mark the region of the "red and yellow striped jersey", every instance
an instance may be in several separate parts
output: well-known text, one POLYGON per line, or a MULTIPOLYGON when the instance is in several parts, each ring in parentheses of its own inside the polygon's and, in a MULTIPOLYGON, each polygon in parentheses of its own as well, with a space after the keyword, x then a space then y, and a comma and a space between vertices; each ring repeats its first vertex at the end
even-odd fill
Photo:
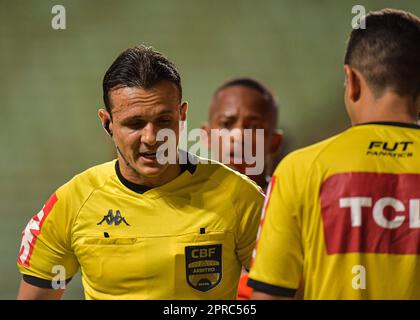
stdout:
POLYGON ((420 127, 415 125, 392 123, 372 123, 353 127, 335 137, 292 153, 284 159, 275 171, 271 194, 265 215, 261 236, 258 242, 256 258, 250 273, 249 285, 256 290, 276 295, 293 296, 303 278, 305 299, 420 299, 420 127))

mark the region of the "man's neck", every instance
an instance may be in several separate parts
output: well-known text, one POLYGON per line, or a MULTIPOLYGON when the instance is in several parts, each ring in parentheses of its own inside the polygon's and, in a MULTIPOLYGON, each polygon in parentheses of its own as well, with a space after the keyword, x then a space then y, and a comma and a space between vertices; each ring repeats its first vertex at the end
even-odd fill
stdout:
POLYGON ((180 173, 181 169, 179 164, 171 164, 167 165, 159 175, 155 176, 145 176, 135 170, 132 166, 128 165, 123 159, 119 157, 119 165, 120 171, 123 177, 127 180, 135 184, 141 185, 149 187, 158 187, 163 185, 175 179, 180 173))
POLYGON ((416 124, 418 119, 415 103, 410 97, 403 97, 391 92, 387 92, 380 98, 372 102, 367 103, 363 105, 359 118, 356 124, 359 124, 373 122, 398 122, 403 123, 416 124))

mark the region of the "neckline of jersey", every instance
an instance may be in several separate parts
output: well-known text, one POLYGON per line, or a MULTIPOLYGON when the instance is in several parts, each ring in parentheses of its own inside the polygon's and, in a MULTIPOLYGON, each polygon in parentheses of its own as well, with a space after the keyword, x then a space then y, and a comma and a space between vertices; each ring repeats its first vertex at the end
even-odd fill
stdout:
MULTIPOLYGON (((119 181, 127 188, 139 194, 142 194, 148 191, 153 190, 160 187, 151 187, 134 183, 126 179, 122 174, 119 165, 118 159, 115 163, 115 169, 116 175, 119 181)), ((188 152, 180 150, 180 157, 185 157, 187 162, 180 165, 181 169, 180 174, 174 179, 170 181, 161 187, 165 186, 177 180, 187 171, 192 175, 196 172, 197 164, 192 163, 189 158, 190 154, 188 152), (186 155, 181 156, 182 151, 186 155)))
POLYGON ((420 129, 420 125, 415 124, 411 123, 396 122, 388 121, 379 121, 377 122, 369 122, 356 125, 356 126, 371 125, 384 125, 401 127, 408 128, 416 129, 420 129))

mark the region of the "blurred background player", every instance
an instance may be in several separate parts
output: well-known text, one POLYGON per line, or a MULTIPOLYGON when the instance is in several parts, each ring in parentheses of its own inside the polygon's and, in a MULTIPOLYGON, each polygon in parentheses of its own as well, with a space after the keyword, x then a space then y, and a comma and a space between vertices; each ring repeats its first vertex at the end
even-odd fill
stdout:
POLYGON ((248 284, 255 289, 253 297, 257 299, 293 298, 301 280, 304 280, 304 299, 420 299, 420 127, 417 123, 420 109, 420 18, 404 11, 385 9, 366 16, 366 29, 354 29, 351 33, 346 52, 344 70, 346 79, 344 100, 353 127, 338 135, 315 145, 293 152, 282 161, 274 173, 264 219, 264 225, 248 284))
MULTIPOLYGON (((208 133, 210 137, 210 129, 226 129, 230 130, 239 129, 242 134, 244 129, 264 129, 264 169, 262 173, 257 175, 247 175, 253 180, 265 191, 269 182, 272 171, 276 164, 274 162, 278 157, 283 138, 282 134, 277 128, 279 108, 277 100, 269 89, 258 80, 250 78, 237 78, 227 82, 221 86, 215 91, 210 107, 208 124, 203 127, 208 133)), ((244 158, 240 159, 240 163, 234 163, 234 136, 232 136, 230 145, 219 143, 220 149, 217 154, 228 154, 230 162, 225 164, 243 174, 246 174, 246 168, 254 166, 253 164, 246 164, 244 158)))
POLYGON ((18 299, 60 299, 67 283, 81 268, 83 285, 86 299, 235 299, 241 268, 249 268, 264 198, 259 189, 246 177, 215 162, 209 162, 178 149, 181 122, 186 120, 188 104, 182 98, 181 78, 175 65, 160 53, 149 47, 140 46, 128 49, 119 55, 107 71, 103 80, 104 107, 99 110, 101 124, 112 139, 117 151, 118 159, 91 168, 76 176, 57 190, 50 198, 40 212, 29 222, 22 235, 22 242, 18 260, 18 267, 23 277, 18 295, 18 299), (156 137, 164 129, 175 134, 173 162, 162 163, 159 159, 162 155, 159 148, 164 142, 156 137), (56 266, 61 266, 60 280, 57 284, 56 266))
MULTIPOLYGON (((215 92, 210 106, 209 119, 208 124, 204 126, 210 137, 210 129, 240 129, 242 133, 244 129, 264 129, 264 171, 258 175, 249 175, 265 192, 273 169, 276 165, 275 161, 278 159, 280 147, 282 143, 283 137, 281 132, 277 128, 279 108, 277 100, 269 89, 258 80, 250 78, 237 78, 229 81, 218 88, 215 92)), ((253 289, 247 286, 247 272, 244 270, 240 280, 238 295, 238 299, 249 299, 253 289)), ((233 169, 245 174, 247 165, 243 158, 241 162, 237 164, 232 162, 225 164, 233 169)), ((226 153, 230 155, 230 159, 233 160, 233 140, 232 143, 228 145, 220 143, 220 150, 218 154, 226 153)), ((255 144, 256 140, 251 141, 255 144)), ((257 150, 254 146, 252 149, 257 150)))

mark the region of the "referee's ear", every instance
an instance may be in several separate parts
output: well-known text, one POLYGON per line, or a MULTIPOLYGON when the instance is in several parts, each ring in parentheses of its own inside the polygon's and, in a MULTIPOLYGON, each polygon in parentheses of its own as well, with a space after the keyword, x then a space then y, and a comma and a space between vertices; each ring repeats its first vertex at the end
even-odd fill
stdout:
POLYGON ((104 108, 100 108, 98 111, 98 115, 100 119, 102 126, 109 135, 111 135, 112 129, 111 127, 112 125, 111 117, 108 111, 104 108))

